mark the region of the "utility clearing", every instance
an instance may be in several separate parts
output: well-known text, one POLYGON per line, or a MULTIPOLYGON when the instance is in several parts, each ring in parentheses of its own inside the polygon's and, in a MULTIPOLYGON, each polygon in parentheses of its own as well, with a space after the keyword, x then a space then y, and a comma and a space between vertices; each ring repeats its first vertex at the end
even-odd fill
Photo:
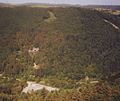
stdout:
POLYGON ((120 28, 111 22, 105 19, 104 20, 105 22, 111 25, 116 29, 118 29, 120 28))
POLYGON ((32 91, 36 91, 44 89, 48 90, 49 92, 54 91, 58 91, 59 89, 58 88, 54 88, 49 86, 42 85, 38 83, 29 81, 27 81, 28 86, 23 89, 22 92, 23 93, 31 93, 32 91))
POLYGON ((50 11, 48 11, 49 15, 49 18, 44 20, 46 21, 45 22, 49 23, 52 22, 53 22, 57 19, 54 13, 50 11))

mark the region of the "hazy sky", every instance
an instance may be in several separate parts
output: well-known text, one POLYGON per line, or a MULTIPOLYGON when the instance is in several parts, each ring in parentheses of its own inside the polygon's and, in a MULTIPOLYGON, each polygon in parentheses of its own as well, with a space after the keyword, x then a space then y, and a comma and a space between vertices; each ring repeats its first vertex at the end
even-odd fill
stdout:
POLYGON ((27 3, 31 2, 36 3, 58 3, 71 4, 78 4, 85 5, 92 4, 105 5, 120 5, 120 0, 0 0, 0 2, 11 3, 27 3))

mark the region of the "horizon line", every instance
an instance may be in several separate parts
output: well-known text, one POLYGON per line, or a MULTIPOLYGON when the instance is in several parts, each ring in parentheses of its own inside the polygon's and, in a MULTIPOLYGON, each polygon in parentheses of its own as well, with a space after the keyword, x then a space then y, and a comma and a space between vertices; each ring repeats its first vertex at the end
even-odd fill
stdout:
POLYGON ((39 2, 22 2, 24 3, 20 2, 0 2, 0 3, 9 4, 13 5, 11 4, 15 5, 19 5, 22 4, 20 5, 25 4, 49 4, 53 5, 51 4, 58 5, 63 5, 61 4, 66 5, 79 5, 83 6, 92 5, 99 5, 97 6, 101 5, 105 6, 103 5, 108 6, 113 6, 111 5, 116 6, 120 6, 119 4, 101 4, 92 3, 90 4, 91 3, 87 4, 73 3, 53 3, 39 2))

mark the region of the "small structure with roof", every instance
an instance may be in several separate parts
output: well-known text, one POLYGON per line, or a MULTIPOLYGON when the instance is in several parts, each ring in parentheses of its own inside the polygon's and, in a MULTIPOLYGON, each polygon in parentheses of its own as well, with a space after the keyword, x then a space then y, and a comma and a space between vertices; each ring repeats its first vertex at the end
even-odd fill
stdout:
POLYGON ((32 50, 28 50, 29 54, 30 53, 38 52, 39 50, 39 48, 32 47, 34 48, 32 50))

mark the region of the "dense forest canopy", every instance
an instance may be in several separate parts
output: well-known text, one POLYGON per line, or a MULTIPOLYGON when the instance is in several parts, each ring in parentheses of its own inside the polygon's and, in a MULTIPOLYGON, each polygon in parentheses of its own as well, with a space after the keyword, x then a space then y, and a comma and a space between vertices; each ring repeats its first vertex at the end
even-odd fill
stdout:
MULTIPOLYGON (((1 77, 0 88, 0 98, 5 98, 9 101, 13 101, 12 99, 17 99, 18 95, 15 95, 14 90, 19 94, 21 90, 24 85, 26 80, 41 81, 43 80, 46 84, 54 86, 63 89, 75 89, 80 86, 79 81, 84 79, 87 75, 91 80, 98 80, 102 82, 96 86, 90 85, 83 85, 82 95, 77 91, 62 91, 53 93, 49 93, 45 90, 44 90, 35 94, 33 92, 33 99, 35 95, 36 96, 40 96, 43 100, 47 95, 47 99, 57 99, 54 101, 62 101, 62 97, 68 96, 67 101, 70 95, 74 97, 78 95, 84 101, 83 95, 88 91, 83 87, 88 87, 89 89, 87 97, 91 96, 91 100, 85 100, 87 101, 92 101, 98 98, 94 96, 99 96, 99 92, 95 92, 98 87, 101 91, 105 86, 106 92, 110 98, 109 91, 112 92, 113 100, 115 96, 114 94, 116 89, 116 97, 118 97, 120 93, 118 88, 116 88, 108 82, 118 82, 108 78, 115 74, 119 73, 120 67, 120 20, 119 15, 113 15, 108 13, 104 13, 94 10, 76 7, 68 7, 64 8, 60 7, 47 8, 17 7, 13 8, 0 8, 0 73, 4 75, 13 78, 10 80, 5 80, 1 77), (15 81, 16 78, 20 78, 24 80, 20 83, 15 81), (16 85, 12 85, 10 81, 14 81, 16 85), (93 91, 91 92, 90 88, 93 88, 93 91), (97 95, 91 95, 92 93, 97 95), (4 97, 8 95, 8 98, 4 97), (118 29, 115 28, 117 25, 118 29), (63 93, 64 95, 60 95, 63 93)), ((20 97, 27 100, 28 95, 20 97)), ((106 101, 113 101, 106 98, 106 101)), ((75 101, 79 101, 77 97, 75 101)), ((104 97, 100 96, 101 100, 104 97)), ((74 101, 74 99, 69 101, 74 101)))

